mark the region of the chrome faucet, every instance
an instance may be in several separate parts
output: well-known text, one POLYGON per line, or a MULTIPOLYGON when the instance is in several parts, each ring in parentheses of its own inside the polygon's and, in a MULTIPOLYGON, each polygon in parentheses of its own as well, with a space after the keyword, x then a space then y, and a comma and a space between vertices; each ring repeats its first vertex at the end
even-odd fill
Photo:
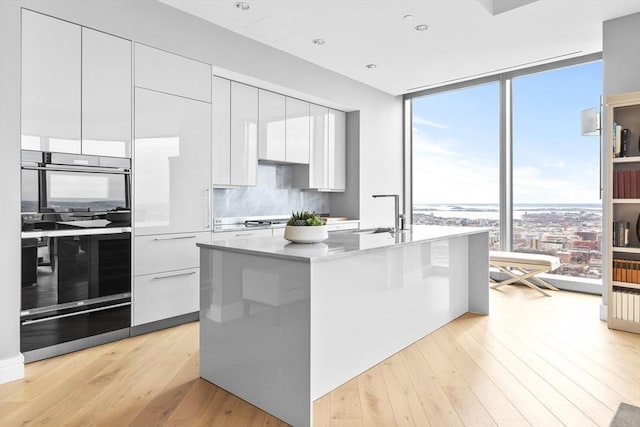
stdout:
POLYGON ((395 223, 394 232, 399 230, 404 229, 404 215, 400 213, 399 204, 399 194, 380 194, 378 195, 372 195, 373 198, 386 197, 393 197, 395 204, 395 223))

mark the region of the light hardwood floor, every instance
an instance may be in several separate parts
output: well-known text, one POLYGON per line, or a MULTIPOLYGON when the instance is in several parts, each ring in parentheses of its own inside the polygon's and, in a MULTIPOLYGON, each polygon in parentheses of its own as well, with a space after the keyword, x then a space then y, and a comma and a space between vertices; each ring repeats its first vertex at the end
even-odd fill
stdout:
MULTIPOLYGON (((610 330, 598 318, 600 297, 564 292, 553 292, 553 297, 547 298, 530 289, 519 286, 509 286, 499 290, 491 290, 491 316, 465 315, 433 333, 316 401, 314 405, 314 426, 367 426, 503 426, 608 425, 619 403, 625 402, 640 406, 640 335, 610 330)), ((27 365, 25 379, 0 386, 0 425, 149 426, 276 426, 285 424, 198 377, 198 323, 193 323, 27 365)))

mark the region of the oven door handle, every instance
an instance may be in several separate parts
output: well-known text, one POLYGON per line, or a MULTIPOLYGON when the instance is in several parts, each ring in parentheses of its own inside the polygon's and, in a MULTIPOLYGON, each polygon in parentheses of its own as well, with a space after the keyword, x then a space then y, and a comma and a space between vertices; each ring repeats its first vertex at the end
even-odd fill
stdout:
POLYGON ((128 302, 107 306, 76 312, 54 316, 38 319, 30 320, 26 320, 22 322, 21 321, 22 325, 28 325, 57 319, 62 318, 80 315, 89 313, 94 312, 102 311, 126 306, 129 306, 133 303, 129 302, 128 302))

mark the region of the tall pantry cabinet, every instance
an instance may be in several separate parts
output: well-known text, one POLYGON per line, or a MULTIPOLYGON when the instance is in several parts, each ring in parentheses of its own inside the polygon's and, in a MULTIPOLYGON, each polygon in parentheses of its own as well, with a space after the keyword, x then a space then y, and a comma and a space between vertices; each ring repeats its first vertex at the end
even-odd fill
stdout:
POLYGON ((605 170, 608 177, 604 203, 604 223, 611 231, 608 241, 604 243, 608 273, 605 277, 607 294, 608 324, 610 328, 640 333, 640 92, 636 92, 607 97, 605 101, 605 112, 606 121, 604 128, 606 155, 605 170))
POLYGON ((133 326, 199 312, 199 256, 196 242, 208 242, 210 238, 211 210, 211 65, 136 43, 135 48, 135 94, 134 183, 134 247, 133 326))

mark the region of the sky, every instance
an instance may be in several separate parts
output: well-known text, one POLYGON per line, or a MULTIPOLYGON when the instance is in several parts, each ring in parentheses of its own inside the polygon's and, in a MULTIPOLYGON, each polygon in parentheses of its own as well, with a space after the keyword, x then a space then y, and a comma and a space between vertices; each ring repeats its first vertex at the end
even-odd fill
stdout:
MULTIPOLYGON (((580 135, 580 111, 598 106, 602 89, 602 63, 596 62, 521 77, 513 79, 513 141, 514 203, 599 203, 599 137, 580 135)), ((417 98, 413 102, 413 204, 442 203, 499 203, 499 83, 488 84, 417 98)))

